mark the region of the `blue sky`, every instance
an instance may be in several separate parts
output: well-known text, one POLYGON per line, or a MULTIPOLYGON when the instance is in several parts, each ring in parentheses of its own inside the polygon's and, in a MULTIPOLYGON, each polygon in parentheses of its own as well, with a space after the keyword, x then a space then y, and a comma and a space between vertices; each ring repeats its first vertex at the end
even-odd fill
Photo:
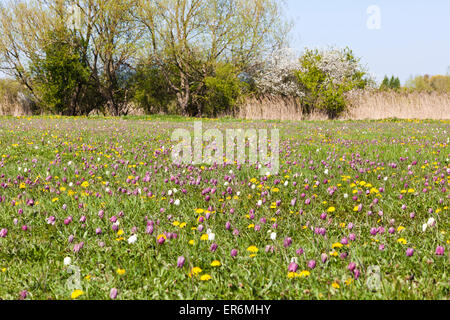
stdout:
POLYGON ((379 80, 386 74, 398 76, 403 84, 411 75, 428 74, 446 74, 450 65, 450 0, 370 0, 285 0, 285 6, 287 17, 295 24, 291 34, 292 42, 291 46, 300 51, 305 47, 324 47, 331 46, 342 47, 349 46, 368 68, 371 74, 379 80), (369 29, 366 24, 370 16, 367 12, 368 7, 376 5, 380 11, 380 29, 369 29))

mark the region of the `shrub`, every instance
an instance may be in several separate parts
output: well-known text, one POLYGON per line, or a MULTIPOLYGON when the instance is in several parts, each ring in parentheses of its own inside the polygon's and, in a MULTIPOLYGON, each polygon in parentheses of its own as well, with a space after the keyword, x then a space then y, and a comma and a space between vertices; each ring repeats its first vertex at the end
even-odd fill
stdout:
POLYGON ((237 68, 231 64, 228 63, 224 64, 219 64, 216 68, 213 76, 206 77, 204 82, 206 90, 204 94, 201 98, 202 108, 202 114, 208 116, 214 116, 226 114, 234 112, 238 102, 238 100, 244 91, 247 84, 239 79, 237 68))
POLYGON ((167 82, 161 70, 157 65, 152 63, 153 64, 139 65, 131 81, 133 90, 133 100, 144 110, 149 113, 170 113, 174 112, 173 108, 168 108, 176 99, 176 95, 171 91, 167 82))
POLYGON ((296 73, 300 90, 304 94, 301 96, 302 112, 307 115, 314 111, 318 111, 326 113, 331 118, 336 118, 346 109, 345 94, 354 89, 363 89, 372 81, 366 77, 366 73, 360 65, 359 60, 355 57, 350 49, 346 48, 342 50, 335 49, 323 50, 313 50, 307 49, 300 59, 300 68, 296 73))

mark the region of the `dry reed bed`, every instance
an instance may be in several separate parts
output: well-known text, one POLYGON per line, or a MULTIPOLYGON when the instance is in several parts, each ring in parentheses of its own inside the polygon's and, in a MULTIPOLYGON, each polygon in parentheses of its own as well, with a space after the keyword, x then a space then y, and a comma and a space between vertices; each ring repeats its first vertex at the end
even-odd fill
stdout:
MULTIPOLYGON (((412 92, 408 93, 394 92, 364 91, 352 95, 347 98, 350 106, 349 111, 340 118, 343 119, 359 120, 368 119, 384 119, 389 118, 412 119, 450 119, 450 94, 446 94, 419 92, 412 92)), ((325 115, 318 113, 307 116, 302 115, 299 101, 291 98, 272 97, 269 96, 261 98, 249 98, 243 104, 236 117, 254 120, 262 119, 267 120, 322 120, 327 119, 325 115)))

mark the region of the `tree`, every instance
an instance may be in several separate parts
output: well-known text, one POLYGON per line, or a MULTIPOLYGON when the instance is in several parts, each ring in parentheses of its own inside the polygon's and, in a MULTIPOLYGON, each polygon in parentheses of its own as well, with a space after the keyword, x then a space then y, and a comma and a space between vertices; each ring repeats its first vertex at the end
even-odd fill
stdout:
POLYGON ((390 83, 389 79, 387 75, 386 74, 380 86, 380 90, 388 90, 390 87, 390 83))
POLYGON ((300 67, 299 59, 293 50, 288 48, 283 48, 274 52, 267 60, 266 56, 265 59, 259 63, 260 66, 254 77, 255 82, 260 94, 272 94, 286 96, 300 97, 304 95, 300 90, 295 73, 300 67))
MULTIPOLYGON (((42 63, 46 61, 46 66, 51 67, 49 62, 56 63, 56 57, 68 59, 66 66, 60 65, 60 72, 74 61, 72 53, 76 51, 81 64, 89 69, 88 79, 92 86, 85 88, 86 94, 91 95, 95 91, 107 105, 109 112, 114 115, 120 115, 124 110, 129 98, 127 83, 136 60, 138 59, 143 29, 139 27, 132 14, 136 11, 137 0, 58 0, 52 1, 42 0, 10 1, 0 8, 0 43, 1 69, 15 77, 26 86, 38 101, 43 102, 37 90, 37 85, 42 89, 46 82, 40 81, 36 84, 37 77, 31 77, 39 70, 44 71, 42 63), (74 24, 73 18, 74 11, 79 13, 74 24), (55 48, 62 51, 56 54, 55 48), (61 37, 54 37, 56 32, 61 37), (76 47, 69 48, 70 44, 76 47)), ((44 90, 48 99, 51 92, 62 92, 54 87, 44 90)), ((51 87, 55 83, 47 82, 51 87)), ((52 66, 52 72, 57 72, 52 66)))
POLYGON ((342 50, 332 48, 328 50, 314 50, 306 49, 300 60, 300 68, 296 74, 301 90, 304 94, 301 98, 303 113, 308 114, 316 110, 326 113, 331 118, 335 118, 341 114, 345 109, 345 94, 350 91, 356 89, 362 89, 370 83, 370 79, 367 78, 366 73, 350 49, 346 48, 342 50))
POLYGON ((202 99, 196 99, 205 88, 205 79, 213 74, 218 63, 231 63, 237 67, 239 72, 251 70, 255 63, 261 56, 278 47, 283 43, 288 26, 281 21, 281 15, 279 6, 275 0, 253 0, 249 1, 235 0, 161 0, 149 1, 141 0, 140 9, 136 16, 142 23, 148 31, 148 51, 153 60, 157 62, 163 73, 170 89, 175 94, 180 113, 202 116, 202 99))
MULTIPOLYGON (((89 75, 89 70, 86 65, 82 62, 78 49, 78 45, 65 41, 71 37, 52 32, 51 39, 56 39, 44 47, 45 57, 32 62, 30 69, 31 73, 30 75, 35 85, 35 91, 39 96, 42 101, 50 110, 69 115, 76 115, 78 112, 77 108, 81 108, 82 92, 85 86, 88 85, 89 75)), ((93 101, 90 101, 91 106, 93 101)))

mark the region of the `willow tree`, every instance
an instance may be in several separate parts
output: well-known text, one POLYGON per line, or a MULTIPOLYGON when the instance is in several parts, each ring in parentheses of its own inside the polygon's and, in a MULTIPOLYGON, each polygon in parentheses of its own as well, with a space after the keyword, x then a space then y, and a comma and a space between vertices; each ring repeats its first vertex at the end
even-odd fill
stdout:
POLYGON ((196 99, 205 87, 205 81, 213 72, 218 63, 230 63, 237 67, 241 72, 250 71, 261 57, 269 53, 283 45, 289 26, 283 22, 281 9, 277 1, 273 0, 156 0, 152 1, 140 0, 135 16, 146 30, 146 46, 149 63, 155 63, 161 70, 171 90, 176 96, 179 111, 184 114, 201 114, 200 108, 192 110, 192 106, 196 104, 196 99))

